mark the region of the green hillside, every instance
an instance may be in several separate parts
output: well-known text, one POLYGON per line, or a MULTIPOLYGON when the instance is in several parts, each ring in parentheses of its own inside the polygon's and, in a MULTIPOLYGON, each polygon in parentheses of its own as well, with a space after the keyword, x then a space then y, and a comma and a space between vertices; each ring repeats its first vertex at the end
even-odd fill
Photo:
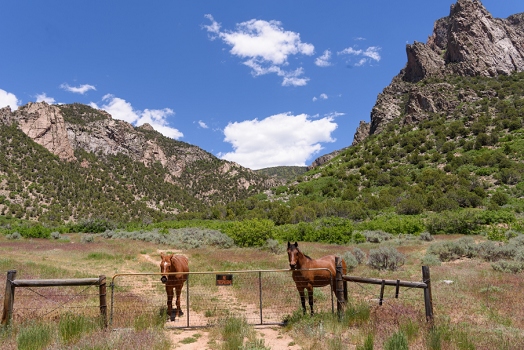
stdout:
POLYGON ((524 105, 524 72, 511 75, 494 78, 452 76, 442 80, 431 79, 418 82, 417 87, 432 86, 436 89, 444 83, 454 90, 445 92, 460 100, 460 106, 450 113, 434 113, 424 120, 412 124, 401 123, 403 116, 389 123, 383 132, 369 137, 363 143, 348 148, 330 161, 300 176, 291 184, 275 188, 269 198, 262 195, 228 205, 229 217, 270 219, 279 224, 310 222, 322 217, 341 217, 360 222, 386 216, 415 216, 433 219, 435 226, 440 218, 460 217, 464 221, 472 220, 477 224, 516 223, 524 209, 524 131, 523 127, 524 105))

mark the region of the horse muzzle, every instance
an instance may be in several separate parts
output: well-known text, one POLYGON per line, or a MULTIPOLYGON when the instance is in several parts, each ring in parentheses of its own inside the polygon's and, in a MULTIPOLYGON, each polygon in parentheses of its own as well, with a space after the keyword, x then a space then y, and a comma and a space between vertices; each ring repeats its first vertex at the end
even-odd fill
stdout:
POLYGON ((296 270, 297 269, 297 265, 295 264, 291 264, 289 265, 291 270, 296 270))
POLYGON ((161 282, 164 284, 166 284, 167 280, 168 280, 166 276, 162 276, 161 278, 161 282))

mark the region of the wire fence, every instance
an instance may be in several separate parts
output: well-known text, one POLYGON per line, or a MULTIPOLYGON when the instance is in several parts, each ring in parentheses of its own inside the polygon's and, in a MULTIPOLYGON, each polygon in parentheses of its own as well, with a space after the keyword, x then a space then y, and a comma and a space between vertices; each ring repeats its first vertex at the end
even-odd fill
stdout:
POLYGON ((100 316, 100 312, 99 291, 98 286, 77 286, 59 287, 50 287, 41 288, 31 287, 17 287, 12 309, 12 322, 19 323, 23 323, 27 321, 59 320, 64 314, 73 313, 95 318, 100 316))
MULTIPOLYGON (((225 317, 233 315, 243 317, 250 324, 281 324, 285 318, 301 308, 300 297, 289 270, 261 270, 254 271, 194 272, 190 272, 181 294, 181 308, 183 315, 168 323, 168 327, 200 327, 214 325, 225 317), (220 279, 225 276, 231 283, 222 283, 220 279)), ((167 299, 165 287, 160 281, 160 274, 154 274, 121 274, 113 277, 110 317, 110 324, 112 328, 131 327, 136 320, 149 315, 165 314, 167 299)), ((313 289, 315 312, 333 311, 333 295, 329 281, 326 281, 327 286, 313 289)), ((172 305, 175 309, 175 296, 172 305)))

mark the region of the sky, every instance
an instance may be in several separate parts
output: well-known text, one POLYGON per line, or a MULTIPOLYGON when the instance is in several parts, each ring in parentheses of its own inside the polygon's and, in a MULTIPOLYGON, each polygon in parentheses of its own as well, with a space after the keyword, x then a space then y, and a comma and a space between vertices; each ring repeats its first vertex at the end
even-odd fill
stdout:
MULTIPOLYGON (((197 146, 216 156, 255 170, 268 167, 309 165, 319 156, 350 146, 360 121, 368 122, 378 95, 406 65, 406 45, 415 42, 426 42, 436 20, 449 15, 452 0, 422 1, 418 0, 318 1, 307 0, 221 1, 212 0, 184 1, 91 0, 87 1, 30 0, 22 1, 0 0, 0 108, 9 105, 13 110, 30 102, 44 101, 50 104, 81 103, 109 112, 113 118, 123 120, 137 126, 148 123, 165 136, 197 146)), ((483 4, 494 17, 501 18, 524 11, 523 0, 483 0, 483 4)))

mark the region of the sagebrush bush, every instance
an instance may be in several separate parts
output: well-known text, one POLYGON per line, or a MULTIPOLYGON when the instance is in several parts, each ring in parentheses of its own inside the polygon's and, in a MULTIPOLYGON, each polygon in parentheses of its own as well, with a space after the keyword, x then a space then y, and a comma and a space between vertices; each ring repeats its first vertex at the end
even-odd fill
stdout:
POLYGON ((266 243, 263 248, 265 250, 267 250, 274 254, 282 254, 286 250, 284 245, 279 243, 277 240, 271 239, 267 239, 266 243))
POLYGON ((438 242, 431 245, 427 248, 427 253, 437 255, 441 261, 450 261, 455 260, 461 257, 466 257, 471 258, 477 256, 478 250, 477 246, 474 241, 472 237, 464 237, 456 241, 448 241, 438 242))
POLYGON ((375 243, 381 243, 381 242, 393 239, 393 235, 389 233, 380 230, 376 230, 374 231, 364 231, 363 234, 368 242, 375 243))
POLYGON ((496 271, 498 271, 508 273, 514 273, 514 274, 522 272, 524 269, 524 262, 514 261, 500 260, 502 261, 495 262, 491 264, 492 268, 496 271))
POLYGON ((342 254, 341 258, 346 262, 347 270, 349 271, 355 268, 359 264, 358 261, 351 251, 346 251, 346 252, 342 254))
POLYGON ((432 235, 429 232, 425 231, 421 233, 420 234, 420 240, 427 241, 432 241, 433 239, 432 235))
POLYGON ((434 254, 426 254, 421 260, 422 267, 423 266, 440 266, 441 264, 441 262, 438 256, 434 254))
POLYGON ((18 232, 14 231, 16 232, 10 233, 12 234, 7 234, 6 237, 8 239, 14 240, 21 239, 22 237, 22 235, 18 232))
POLYGON ((379 248, 370 250, 368 261, 368 264, 371 268, 381 270, 395 270, 404 265, 405 261, 405 256, 393 247, 381 247, 379 248))
POLYGON ((356 247, 353 250, 353 254, 357 260, 357 261, 359 264, 363 264, 365 261, 367 257, 366 255, 360 248, 356 247))
POLYGON ((81 236, 81 242, 84 243, 93 243, 94 241, 94 236, 90 234, 86 234, 81 236))

